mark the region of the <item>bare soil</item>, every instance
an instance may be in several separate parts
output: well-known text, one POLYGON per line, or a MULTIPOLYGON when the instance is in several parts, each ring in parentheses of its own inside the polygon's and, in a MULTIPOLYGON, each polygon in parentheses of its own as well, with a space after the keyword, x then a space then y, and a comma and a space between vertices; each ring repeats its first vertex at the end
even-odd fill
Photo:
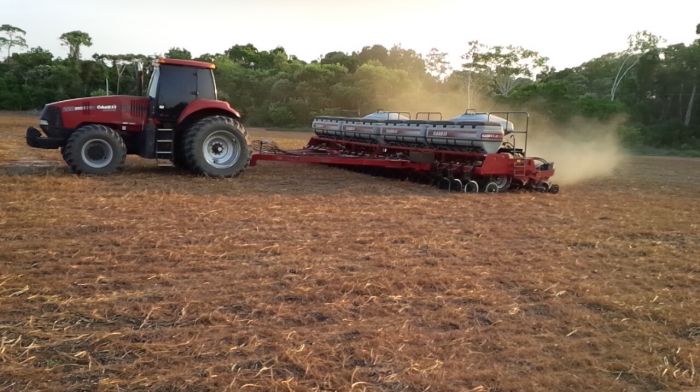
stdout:
MULTIPOLYGON (((559 195, 524 193, 482 195, 449 193, 424 185, 366 175, 329 167, 264 162, 234 179, 221 180, 197 177, 130 156, 122 173, 107 177, 74 176, 66 171, 57 150, 34 150, 24 145, 24 129, 36 121, 29 116, 0 116, 0 391, 69 390, 205 391, 213 390, 465 391, 605 390, 618 391, 697 390, 700 385, 700 159, 629 157, 610 177, 564 187, 559 195)), ((273 139, 284 147, 302 146, 310 134, 253 130, 253 138, 273 139)))

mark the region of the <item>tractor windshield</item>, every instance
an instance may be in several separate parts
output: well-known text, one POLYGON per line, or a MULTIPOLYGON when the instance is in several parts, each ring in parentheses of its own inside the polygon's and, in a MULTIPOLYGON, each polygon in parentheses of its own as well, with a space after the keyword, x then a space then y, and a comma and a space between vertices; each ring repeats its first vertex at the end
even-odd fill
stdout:
POLYGON ((148 89, 148 97, 154 99, 156 98, 158 82, 160 72, 158 67, 155 67, 150 79, 148 89))

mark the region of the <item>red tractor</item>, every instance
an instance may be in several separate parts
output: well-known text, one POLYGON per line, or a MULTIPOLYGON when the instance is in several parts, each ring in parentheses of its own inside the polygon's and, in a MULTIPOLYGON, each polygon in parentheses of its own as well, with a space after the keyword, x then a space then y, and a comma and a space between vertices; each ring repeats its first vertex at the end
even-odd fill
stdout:
POLYGON ((146 97, 136 96, 109 96, 81 98, 46 104, 40 116, 40 131, 32 127, 27 129, 26 138, 29 145, 36 148, 55 149, 60 148, 63 158, 74 173, 107 174, 118 170, 123 164, 127 154, 136 154, 145 158, 156 159, 160 165, 173 165, 209 176, 228 177, 237 175, 249 165, 250 155, 246 131, 240 122, 240 114, 226 102, 217 99, 217 91, 213 73, 214 64, 190 60, 160 59, 155 62, 146 97))

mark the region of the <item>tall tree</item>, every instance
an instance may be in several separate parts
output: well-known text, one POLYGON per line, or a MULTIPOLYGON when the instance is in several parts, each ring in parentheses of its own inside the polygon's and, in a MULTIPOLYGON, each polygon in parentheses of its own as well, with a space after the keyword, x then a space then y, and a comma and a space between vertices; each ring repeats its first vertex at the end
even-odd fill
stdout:
POLYGON ((426 67, 429 72, 440 80, 443 80, 444 78, 450 70, 450 66, 448 61, 446 60, 447 52, 441 52, 436 48, 432 48, 426 56, 426 67))
POLYGON ((0 37, 0 46, 7 48, 7 55, 6 60, 10 60, 9 59, 11 55, 11 51, 13 47, 19 47, 26 48, 27 46, 25 38, 26 32, 22 29, 8 24, 4 24, 0 26, 0 34, 6 35, 4 37, 0 37))
POLYGON ((360 64, 364 64, 369 62, 373 60, 377 61, 382 64, 386 65, 389 56, 389 52, 386 47, 376 44, 372 46, 366 46, 359 52, 352 53, 359 59, 360 64))
POLYGON ((487 46, 476 41, 471 41, 469 50, 461 57, 467 61, 463 66, 466 71, 488 74, 493 82, 494 89, 497 94, 506 97, 525 80, 534 78, 541 73, 548 73, 551 69, 547 64, 548 58, 540 55, 538 52, 517 46, 487 46))
MULTIPOLYGON (((693 84, 684 119, 684 126, 689 127, 691 122, 694 104, 697 91, 697 85, 700 78, 700 66, 698 65, 700 62, 700 39, 698 39, 693 44, 688 47, 689 66, 693 80, 693 84)), ((698 24, 696 28, 696 34, 700 36, 700 24, 698 24)))
POLYGON ((175 47, 171 47, 169 51, 165 53, 165 57, 169 58, 178 59, 183 59, 188 60, 192 59, 192 57, 191 52, 184 48, 175 47))
POLYGON ((324 57, 320 61, 321 64, 336 64, 341 65, 348 69, 350 72, 354 73, 358 66, 359 61, 356 56, 352 56, 340 51, 334 51, 332 52, 326 53, 324 57))
POLYGON ((399 45, 395 45, 388 51, 388 56, 384 64, 390 68, 404 70, 411 74, 423 76, 426 71, 426 66, 425 61, 420 54, 411 49, 404 49, 399 45))
POLYGON ((255 68, 259 64, 260 60, 260 53, 254 45, 249 43, 245 45, 235 45, 225 51, 225 55, 235 62, 246 68, 255 68))
POLYGON ((634 34, 628 37, 628 48, 622 52, 621 57, 622 61, 618 69, 611 88, 610 97, 610 101, 614 101, 616 93, 622 81, 631 69, 635 67, 639 62, 643 54, 647 53, 658 48, 658 44, 664 41, 661 37, 653 34, 645 30, 634 34))
POLYGON ((69 58, 75 61, 79 60, 81 55, 80 52, 80 47, 83 46, 89 47, 92 46, 92 40, 89 34, 85 32, 79 31, 70 31, 72 32, 67 32, 61 35, 59 38, 62 42, 62 45, 69 47, 69 58))
MULTIPOLYGON (((96 54, 92 56, 96 61, 104 63, 105 69, 109 69, 108 66, 113 69, 116 75, 116 94, 120 94, 122 77, 127 69, 131 70, 133 81, 138 82, 139 73, 151 59, 146 56, 138 54, 124 54, 110 55, 96 54)), ((134 86, 134 88, 138 88, 140 86, 134 86)), ((109 95, 109 90, 105 92, 109 95)))

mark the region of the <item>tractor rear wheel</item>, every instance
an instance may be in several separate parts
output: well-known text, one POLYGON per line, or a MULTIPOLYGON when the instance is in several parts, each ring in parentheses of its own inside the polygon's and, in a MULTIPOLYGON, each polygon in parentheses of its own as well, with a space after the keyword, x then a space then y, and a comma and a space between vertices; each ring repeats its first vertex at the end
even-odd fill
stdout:
POLYGON ((238 175, 248 166, 250 159, 250 151, 248 144, 246 131, 240 123, 233 118, 222 116, 210 116, 197 122, 184 134, 184 153, 187 164, 194 172, 214 177, 230 177, 238 175))
POLYGON ((90 174, 101 175, 110 174, 121 168, 126 158, 127 148, 121 136, 111 128, 102 125, 90 124, 79 128, 71 134, 66 143, 61 149, 62 156, 72 172, 79 174, 90 174))
POLYGON ((178 169, 183 170, 191 170, 187 162, 185 154, 184 145, 184 137, 187 131, 188 130, 182 130, 176 134, 174 142, 174 148, 172 162, 174 166, 178 169))

